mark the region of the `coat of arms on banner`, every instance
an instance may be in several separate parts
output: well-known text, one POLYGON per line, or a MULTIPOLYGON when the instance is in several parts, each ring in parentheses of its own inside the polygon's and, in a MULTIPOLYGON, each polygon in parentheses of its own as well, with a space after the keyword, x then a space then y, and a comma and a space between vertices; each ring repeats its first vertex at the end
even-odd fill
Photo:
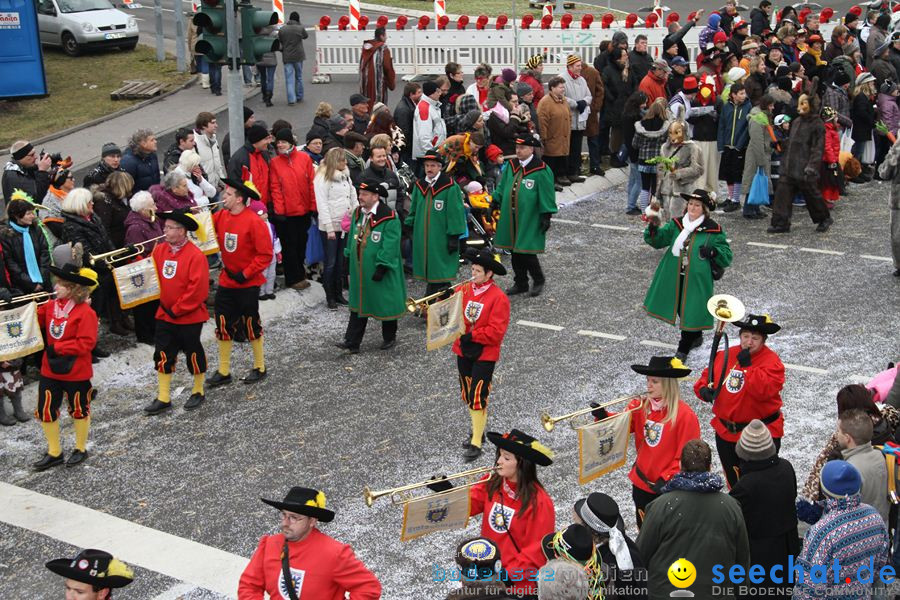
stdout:
POLYGON ((470 300, 466 305, 465 310, 465 317, 471 324, 477 321, 481 314, 484 306, 482 303, 475 302, 470 300))
POLYGON ((224 235, 224 248, 227 252, 232 253, 236 251, 238 246, 238 234, 226 232, 224 235))
POLYGON ((139 288, 144 286, 145 282, 145 278, 143 273, 139 273, 131 276, 131 281, 134 286, 139 288))
POLYGON ((166 260, 163 267, 162 272, 163 276, 167 279, 171 279, 175 277, 177 270, 178 262, 173 260, 166 260))
POLYGON ((644 432, 645 440, 649 446, 654 447, 658 445, 661 440, 663 432, 663 424, 648 420, 644 426, 644 432))
POLYGON ((380 231, 372 231, 371 234, 371 241, 375 243, 376 243, 380 242, 382 234, 382 232, 380 231))
POLYGON ((6 326, 7 334, 12 338, 16 338, 21 337, 23 331, 22 322, 18 320, 14 321, 6 322, 6 326))
POLYGON ((737 368, 731 370, 726 381, 726 389, 732 394, 740 392, 743 387, 745 380, 745 372, 737 368))
POLYGON ((533 189, 535 183, 534 180, 524 180, 523 183, 526 189, 530 190, 533 189))
POLYGON ((577 428, 579 444, 579 483, 583 485, 625 464, 631 423, 631 411, 627 410, 602 420, 585 425, 577 428))
POLYGON ((444 207, 444 200, 440 199, 436 199, 434 202, 434 207, 435 211, 442 211, 444 207))
POLYGON ((426 519, 432 523, 439 523, 443 521, 447 518, 449 511, 449 503, 445 501, 439 500, 429 504, 429 507, 426 513, 426 519))

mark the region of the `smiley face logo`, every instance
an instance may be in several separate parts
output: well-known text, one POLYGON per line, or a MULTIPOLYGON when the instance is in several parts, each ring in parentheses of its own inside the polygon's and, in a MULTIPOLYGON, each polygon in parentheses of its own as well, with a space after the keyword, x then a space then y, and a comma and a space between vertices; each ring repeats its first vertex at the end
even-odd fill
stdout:
POLYGON ((677 588, 686 588, 692 585, 695 581, 697 572, 693 564, 684 558, 680 558, 671 565, 667 572, 668 578, 671 584, 677 588))

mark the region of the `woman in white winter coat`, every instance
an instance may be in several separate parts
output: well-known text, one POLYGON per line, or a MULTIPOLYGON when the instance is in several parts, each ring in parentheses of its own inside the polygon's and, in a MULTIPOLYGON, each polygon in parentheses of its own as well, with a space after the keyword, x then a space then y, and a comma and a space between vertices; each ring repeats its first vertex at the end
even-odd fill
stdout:
POLYGON ((326 295, 328 309, 336 309, 339 304, 344 305, 348 304, 342 293, 342 278, 343 252, 350 223, 350 214, 358 205, 357 194, 350 178, 345 152, 342 148, 333 148, 327 152, 317 169, 314 182, 318 215, 318 225, 325 253, 324 267, 322 280, 326 295))
POLYGON ((684 212, 685 202, 681 195, 683 193, 692 193, 703 172, 702 154, 699 145, 687 138, 687 129, 684 121, 677 120, 671 123, 668 130, 668 140, 661 146, 660 157, 674 160, 674 163, 661 163, 657 165, 658 189, 657 193, 661 204, 661 217, 664 222, 674 217, 681 217, 684 212))
POLYGON ((188 190, 194 201, 198 207, 204 207, 208 205, 217 194, 216 188, 208 182, 200 165, 201 159, 198 153, 192 150, 184 150, 181 155, 178 164, 173 171, 181 173, 187 180, 188 190))

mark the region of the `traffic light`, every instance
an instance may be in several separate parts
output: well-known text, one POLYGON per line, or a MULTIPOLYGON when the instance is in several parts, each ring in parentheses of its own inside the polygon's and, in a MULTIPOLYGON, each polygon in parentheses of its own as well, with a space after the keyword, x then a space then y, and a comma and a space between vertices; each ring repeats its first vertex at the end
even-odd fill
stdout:
POLYGON ((279 46, 278 39, 259 33, 265 28, 278 23, 278 13, 260 9, 247 2, 242 2, 238 5, 241 13, 241 29, 242 33, 240 41, 242 64, 256 64, 261 58, 263 54, 277 50, 279 46))
POLYGON ((195 52, 204 56, 212 63, 224 63, 227 59, 227 41, 225 31, 226 27, 225 20, 225 9, 223 0, 203 0, 200 9, 193 17, 192 22, 200 29, 200 35, 194 46, 195 52))

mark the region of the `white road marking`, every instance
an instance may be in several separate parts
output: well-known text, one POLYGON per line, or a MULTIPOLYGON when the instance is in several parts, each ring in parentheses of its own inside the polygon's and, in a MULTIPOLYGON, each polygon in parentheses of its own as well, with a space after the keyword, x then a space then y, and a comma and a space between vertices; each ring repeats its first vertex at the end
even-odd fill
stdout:
POLYGON ((893 259, 891 257, 887 257, 872 255, 862 254, 864 255, 860 255, 862 258, 872 260, 883 261, 888 262, 892 262, 893 259))
POLYGON ((747 245, 767 248, 776 249, 786 249, 790 247, 789 245, 776 244, 755 242, 747 242, 747 245))
POLYGON ((4 507, 0 520, 10 525, 29 530, 80 548, 102 548, 128 564, 135 565, 231 598, 235 597, 239 579, 249 559, 209 546, 147 527, 83 506, 6 483, 0 481, 0 506, 4 507), (67 515, 61 520, 58 515, 67 515))
POLYGON ((622 341, 628 338, 625 336, 590 330, 580 330, 576 333, 579 335, 602 338, 617 341, 622 341))
POLYGON ((577 221, 559 218, 552 218, 551 220, 552 222, 568 224, 581 224, 581 222, 577 221))
POLYGON ((812 248, 804 247, 800 247, 799 250, 804 252, 817 253, 832 255, 841 256, 845 255, 845 252, 841 252, 837 251, 812 248))
POLYGON ((189 584, 176 584, 167 590, 156 596, 151 600, 180 600, 190 593, 197 589, 196 586, 189 584))
POLYGON ((829 371, 822 369, 818 368, 792 364, 788 363, 783 363, 786 369, 799 371, 812 373, 820 375, 827 375, 829 371))
POLYGON ((553 331, 562 331, 564 327, 537 322, 525 320, 518 320, 516 324, 535 328, 550 330, 553 331))
POLYGON ((641 345, 660 348, 677 350, 678 345, 670 344, 653 340, 643 340, 639 342, 641 345))
POLYGON ((848 377, 847 380, 848 382, 858 384, 865 384, 869 382, 875 375, 866 375, 856 374, 848 377))
POLYGON ((620 231, 632 231, 632 228, 624 226, 611 225, 605 224, 595 224, 597 223, 591 225, 591 227, 600 228, 611 230, 620 231))

